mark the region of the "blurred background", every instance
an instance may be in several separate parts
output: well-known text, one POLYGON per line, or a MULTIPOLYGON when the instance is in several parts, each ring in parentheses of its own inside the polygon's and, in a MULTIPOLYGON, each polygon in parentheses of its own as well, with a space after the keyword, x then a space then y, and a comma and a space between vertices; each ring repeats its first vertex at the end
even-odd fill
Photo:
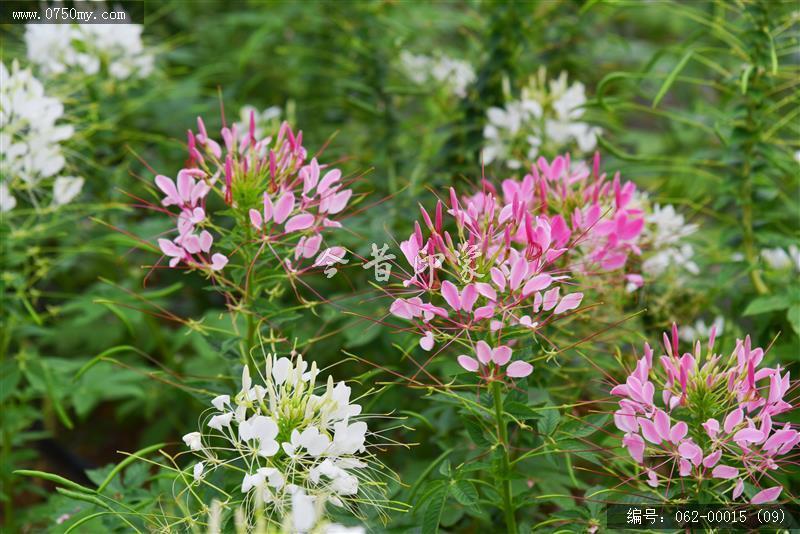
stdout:
MULTIPOLYGON (((11 71, 13 61, 39 75, 47 94, 61 100, 74 133, 63 148, 68 174, 85 178, 81 195, 58 212, 43 217, 20 205, 2 216, 1 463, 4 532, 64 531, 86 509, 52 491, 52 486, 11 474, 20 467, 52 471, 82 483, 101 480, 125 452, 163 441, 173 453, 181 449, 180 436, 194 429, 208 392, 234 384, 235 350, 208 330, 225 322, 225 304, 201 279, 172 270, 150 270, 159 255, 132 236, 152 242, 166 228, 136 206, 138 197, 154 200, 153 174, 175 175, 185 162, 186 133, 202 115, 210 131, 238 118, 242 106, 275 112, 303 131, 305 144, 339 166, 364 196, 337 239, 354 254, 367 257, 370 243, 387 244, 400 257, 398 243, 410 234, 421 203, 429 209, 453 187, 466 195, 484 178, 494 182, 525 172, 481 152, 491 141, 489 109, 499 108, 565 73, 567 85, 583 84, 580 120, 598 132, 589 149, 576 141, 542 138, 538 153, 548 158, 570 150, 576 159, 601 151, 604 168, 636 183, 653 205, 670 206, 696 230, 682 240, 682 254, 641 290, 629 293, 598 282, 591 288, 605 303, 603 311, 572 326, 592 340, 550 356, 538 365, 527 391, 532 401, 571 406, 551 428, 605 408, 577 405, 580 399, 608 399, 608 384, 587 359, 619 378, 615 354, 631 355, 676 321, 705 335, 710 324, 722 320, 722 351, 732 350, 735 339, 749 333, 768 351, 767 361, 796 369, 800 353, 800 225, 797 2, 778 1, 546 1, 520 2, 146 2, 140 40, 154 64, 142 76, 115 77, 108 68, 114 59, 103 56, 97 73, 75 68, 48 74, 37 45, 24 24, 2 24, 2 63, 11 71)), ((411 335, 376 324, 390 304, 369 273, 354 262, 333 279, 315 278, 308 283, 328 298, 322 304, 308 288, 275 296, 268 306, 283 312, 274 321, 284 340, 309 340, 305 356, 356 379, 356 390, 378 389, 365 403, 365 411, 407 417, 391 436, 411 448, 389 447, 383 459, 404 481, 392 488, 393 498, 414 504, 424 492, 424 481, 448 476, 444 470, 427 469, 447 449, 465 447, 469 440, 453 407, 430 401, 425 391, 399 384, 379 366, 405 373, 415 368, 402 354, 417 343, 411 335), (376 365, 349 358, 343 350, 376 365)), ((527 485, 546 497, 530 502, 528 529, 547 516, 587 527, 599 511, 577 498, 590 487, 615 484, 603 468, 605 449, 619 445, 602 431, 594 439, 598 447, 531 463, 527 485)), ((155 503, 161 490, 141 463, 115 489, 126 498, 155 503)), ((453 499, 444 512, 441 528, 472 533, 492 520, 453 499)), ((415 512, 392 514, 388 528, 403 532, 421 523, 415 512)), ((800 487, 797 470, 787 480, 794 495, 800 487)), ((437 371, 447 376, 449 363, 433 362, 437 371)))

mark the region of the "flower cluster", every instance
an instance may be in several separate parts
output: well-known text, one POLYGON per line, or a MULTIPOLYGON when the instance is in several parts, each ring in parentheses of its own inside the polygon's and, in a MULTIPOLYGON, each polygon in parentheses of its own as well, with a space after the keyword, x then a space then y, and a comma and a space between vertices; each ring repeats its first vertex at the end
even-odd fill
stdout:
MULTIPOLYGON (((637 190, 634 182, 622 181, 618 172, 610 181, 606 174, 600 172, 600 156, 595 154, 591 168, 584 162, 572 162, 570 154, 554 158, 551 163, 540 157, 531 167, 531 171, 521 180, 509 178, 502 182, 503 200, 498 204, 498 196, 490 184, 484 187, 489 190, 478 193, 470 199, 476 209, 485 211, 487 206, 501 213, 513 211, 515 205, 522 204, 524 212, 537 214, 539 218, 548 221, 557 247, 565 247, 571 240, 574 248, 570 258, 572 271, 589 272, 595 269, 614 272, 625 265, 630 254, 641 254, 640 241, 645 222, 643 210, 636 203, 637 190)), ((524 242, 523 232, 519 230, 512 237, 519 242, 524 242)))
POLYGON ((161 203, 165 206, 176 205, 180 210, 177 219, 177 237, 172 240, 160 239, 159 245, 163 253, 170 257, 170 267, 182 262, 190 267, 208 266, 213 270, 222 269, 228 262, 227 255, 216 253, 206 259, 214 240, 212 234, 204 228, 212 225, 211 212, 206 203, 206 197, 212 191, 217 192, 227 208, 232 208, 238 214, 237 223, 247 239, 261 247, 269 246, 272 251, 282 246, 291 250, 284 262, 294 270, 304 259, 311 258, 319 252, 322 242, 322 230, 342 226, 334 217, 346 207, 353 192, 343 184, 341 171, 322 165, 314 158, 307 162, 307 152, 302 143, 302 132, 295 134, 287 122, 282 123, 274 135, 259 137, 255 111, 251 109, 247 129, 242 131, 235 124, 221 129, 222 145, 210 137, 202 120, 198 117, 198 132, 188 131, 189 162, 187 167, 178 172, 177 183, 164 176, 156 176, 155 183, 166 196, 161 203))
POLYGON ((497 161, 504 162, 510 169, 520 169, 525 161, 532 161, 541 153, 556 153, 576 148, 584 154, 595 150, 597 136, 601 130, 579 120, 582 116, 586 98, 584 86, 578 82, 568 85, 565 71, 557 78, 548 82, 545 69, 540 69, 537 76, 531 78, 529 85, 522 90, 519 99, 508 100, 503 107, 492 107, 487 112, 487 123, 484 129, 485 146, 482 154, 484 162, 488 164, 497 161))
POLYGON ((699 274, 699 266, 691 259, 694 255, 694 250, 691 244, 680 242, 686 237, 694 233, 697 229, 697 225, 686 223, 684 217, 671 205, 661 206, 656 203, 646 216, 646 223, 642 240, 648 243, 648 247, 652 252, 642 261, 642 272, 650 278, 657 278, 673 266, 677 267, 694 275, 699 274))
POLYGON ((794 408, 784 398, 791 387, 789 374, 779 367, 759 367, 765 355, 763 349, 752 347, 750 337, 738 341, 730 356, 725 358, 713 352, 716 332, 712 329, 705 360, 701 360, 701 343, 696 341, 693 353, 679 354, 679 330, 673 325, 671 338, 664 333, 665 354, 659 357, 659 366, 653 366, 653 350, 645 344, 644 354, 626 381, 610 391, 621 398, 614 419, 617 428, 625 433, 622 443, 636 463, 644 465, 649 486, 656 488, 665 480, 669 482, 677 475, 681 481, 693 480, 699 489, 719 500, 724 500, 724 493, 731 491, 734 500, 742 496, 746 484, 755 488, 749 492, 751 504, 774 501, 780 494, 783 486, 775 483, 769 472, 777 469, 782 458, 800 443, 800 433, 789 423, 779 424, 774 418, 794 408))
MULTIPOLYGON (((370 474, 376 462, 367 449, 368 427, 361 414, 362 407, 350 401, 351 390, 343 381, 336 384, 330 376, 323 391, 317 390, 315 384, 318 372, 315 362, 309 366, 299 354, 292 359, 268 355, 262 384, 254 383, 247 366, 243 368, 241 389, 235 396, 221 395, 212 400, 212 415, 205 417, 206 432, 191 432, 182 439, 200 460, 192 467, 194 481, 199 484, 215 475, 217 469, 237 476, 240 491, 252 509, 264 510, 269 520, 280 524, 280 518, 288 517, 292 504, 315 508, 315 519, 327 503, 352 509, 353 502, 369 502, 372 483, 362 486, 361 481, 371 482, 370 474)), ((211 487, 224 482, 226 474, 221 474, 211 487)))
POLYGON ((59 175, 66 163, 60 143, 73 136, 73 126, 55 123, 63 116, 63 104, 57 99, 46 95, 42 83, 34 77, 29 69, 21 69, 15 60, 9 73, 4 63, 0 65, 0 144, 3 148, 0 157, 0 169, 2 176, 0 183, 0 211, 10 211, 18 202, 11 192, 18 191, 27 193, 33 204, 37 204, 38 189, 52 181, 52 205, 59 206, 68 203, 80 193, 84 182, 83 178, 59 175))
POLYGON ((143 26, 135 24, 28 24, 26 28, 25 36, 28 58, 32 63, 38 66, 44 75, 57 75, 77 69, 88 75, 95 75, 105 66, 112 77, 121 80, 132 78, 145 78, 153 71, 154 56, 144 48, 141 37, 143 26))
POLYGON ((401 65, 405 73, 414 83, 421 85, 432 82, 446 87, 456 96, 463 99, 466 95, 468 88, 476 79, 475 72, 469 63, 442 55, 435 57, 414 54, 404 50, 400 56, 401 65))
MULTIPOLYGON (((556 266, 556 261, 568 251, 571 231, 562 217, 538 213, 531 198, 510 189, 517 183, 507 182, 507 202, 500 201, 491 185, 486 182, 481 193, 459 201, 454 190, 450 189, 450 207, 446 211, 443 203, 439 201, 433 218, 421 207, 425 232, 420 224, 416 222, 414 233, 399 245, 412 271, 404 275, 403 284, 412 295, 395 299, 390 308, 392 315, 412 321, 421 334, 420 345, 425 350, 431 350, 437 341, 451 341, 471 331, 491 332, 499 340, 506 329, 516 332, 534 332, 560 315, 577 308, 584 297, 580 292, 567 293, 569 276, 556 266)), ((475 349, 479 362, 487 364, 484 351, 475 349)), ((533 191, 532 176, 522 182, 533 191)), ((562 157, 553 164, 556 169, 565 162, 562 157)), ((476 366, 470 361, 466 368, 477 371, 476 366)), ((506 362, 492 361, 500 366, 506 362)))

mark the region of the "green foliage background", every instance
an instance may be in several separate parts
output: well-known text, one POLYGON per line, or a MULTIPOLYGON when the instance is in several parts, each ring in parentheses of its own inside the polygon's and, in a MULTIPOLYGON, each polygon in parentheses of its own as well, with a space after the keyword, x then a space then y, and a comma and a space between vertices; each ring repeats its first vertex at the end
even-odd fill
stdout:
MULTIPOLYGON (((57 87, 78 133, 66 159, 87 184, 78 202, 45 217, 18 209, 2 219, 1 462, 3 513, 7 532, 63 532, 73 522, 99 510, 95 504, 67 499, 49 484, 11 474, 20 467, 55 472, 84 485, 99 484, 122 455, 161 442, 171 454, 183 449, 179 437, 194 429, 208 394, 235 384, 236 348, 213 330, 229 327, 223 302, 200 277, 150 268, 158 254, 130 236, 143 236, 152 244, 163 228, 125 194, 152 198, 152 169, 173 177, 184 161, 184 133, 201 114, 212 131, 220 128, 220 101, 229 116, 245 104, 286 107, 310 148, 329 143, 324 155, 351 175, 364 174, 355 189, 369 195, 363 205, 384 202, 349 219, 340 244, 366 257, 369 243, 390 243, 395 252, 412 227, 418 203, 430 206, 451 184, 463 190, 481 179, 479 155, 486 109, 503 103, 504 83, 515 93, 541 65, 585 84, 592 99, 586 117, 605 130, 600 143, 606 169, 619 169, 659 202, 675 204, 702 229, 691 239, 701 254, 701 274, 682 285, 647 288, 637 301, 616 294, 594 316, 571 323, 563 341, 597 333, 591 341, 554 355, 531 346, 537 369, 514 400, 529 435, 520 437, 527 448, 547 452, 520 464, 512 484, 527 496, 518 510, 524 530, 584 530, 602 519, 602 499, 583 498, 618 483, 608 468, 620 456, 617 434, 609 420, 608 383, 598 367, 617 379, 625 375, 615 355, 631 360, 645 338, 656 344, 667 325, 723 314, 728 321, 722 344, 732 349, 735 338, 749 332, 761 346, 773 345, 766 358, 799 372, 800 296, 796 272, 774 272, 759 259, 760 249, 800 243, 798 40, 796 3, 766 0, 702 2, 564 1, 527 2, 147 2, 144 40, 158 51, 157 73, 127 88, 102 79, 66 78, 57 87), (439 52, 471 62, 478 76, 465 99, 456 99, 440 88, 413 86, 398 67, 400 51, 439 52)), ((404 354, 416 350, 415 338, 363 319, 385 316, 389 301, 377 298, 368 272, 353 264, 339 277, 308 282, 331 302, 320 303, 309 290, 287 291, 259 304, 284 340, 309 340, 305 355, 361 383, 360 392, 376 388, 364 411, 406 416, 406 428, 391 435, 411 448, 388 448, 382 457, 404 482, 391 488, 393 498, 411 504, 410 512, 392 514, 389 525, 369 524, 377 530, 473 532, 500 522, 490 506, 497 492, 475 474, 493 455, 466 463, 480 447, 491 451, 492 436, 466 422, 459 408, 443 396, 394 379, 379 366, 410 376, 416 368, 404 354)), ((135 462, 105 490, 142 510, 153 510, 171 491, 170 482, 135 462)), ((21 26, 3 26, 3 62, 24 58, 21 26)), ((127 527, 107 516, 81 528, 106 532, 127 527)), ((789 495, 800 492, 800 474, 792 469, 784 477, 789 495)), ((443 377, 456 373, 455 363, 439 359, 430 364, 443 377)), ((486 167, 487 178, 506 178, 504 169, 486 167)))

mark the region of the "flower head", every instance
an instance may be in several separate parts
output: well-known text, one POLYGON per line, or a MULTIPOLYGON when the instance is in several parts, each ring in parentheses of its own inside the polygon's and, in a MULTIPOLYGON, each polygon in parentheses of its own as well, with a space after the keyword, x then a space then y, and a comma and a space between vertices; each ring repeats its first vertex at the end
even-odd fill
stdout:
POLYGON ((541 153, 558 153, 565 150, 574 149, 585 154, 594 150, 600 129, 580 121, 586 101, 584 86, 578 82, 568 85, 566 72, 562 73, 559 78, 547 81, 545 69, 540 69, 536 77, 531 77, 529 85, 522 90, 519 99, 509 99, 503 107, 491 107, 487 112, 487 123, 484 129, 485 146, 482 155, 484 163, 504 162, 509 169, 520 169, 526 161, 531 162, 541 153))
POLYGON ((42 194, 41 190, 46 186, 52 187, 52 205, 60 206, 73 200, 80 192, 84 182, 83 178, 59 175, 67 163, 62 153, 61 143, 73 136, 73 126, 56 123, 62 118, 64 111, 62 103, 57 99, 46 95, 42 84, 29 69, 20 69, 16 60, 9 71, 4 64, 0 65, 0 144, 3 148, 0 158, 0 211, 9 211, 17 205, 17 199, 11 192, 24 193, 35 205, 42 194))
POLYGON ((40 68, 45 75, 57 75, 71 71, 77 70, 87 75, 97 74, 102 68, 106 68, 112 77, 121 80, 131 78, 143 78, 149 76, 153 69, 154 55, 143 47, 141 35, 144 26, 136 24, 30 24, 26 26, 25 37, 28 59, 40 68))
POLYGON ((656 488, 660 479, 678 478, 683 486, 692 482, 718 500, 725 500, 724 493, 731 490, 732 500, 742 496, 745 481, 754 486, 772 486, 752 496, 750 503, 761 503, 776 499, 781 491, 769 473, 778 468, 782 458, 800 444, 800 433, 789 423, 780 423, 775 419, 793 407, 785 398, 790 388, 790 375, 780 367, 760 367, 764 356, 763 348, 752 347, 750 336, 738 341, 732 353, 726 358, 713 352, 716 331, 712 328, 705 358, 701 355, 701 343, 696 341, 693 352, 679 353, 679 330, 673 325, 671 336, 664 334, 664 353, 653 366, 653 349, 645 345, 643 356, 625 382, 613 388, 610 393, 620 397, 619 408, 614 414, 615 426, 624 433, 622 444, 638 464, 647 465, 650 484, 656 488))
POLYGON ((302 261, 316 256, 322 246, 322 231, 342 226, 336 219, 351 199, 353 193, 342 181, 341 171, 319 163, 315 157, 307 162, 307 152, 302 143, 302 132, 295 133, 286 121, 278 127, 271 114, 276 130, 261 138, 269 123, 257 122, 255 109, 250 109, 247 128, 241 129, 235 124, 221 129, 222 144, 210 137, 202 119, 198 118, 198 132, 188 132, 189 165, 178 172, 176 180, 158 174, 154 181, 164 196, 161 202, 164 207, 175 206, 177 238, 159 240, 159 246, 174 267, 181 263, 190 267, 202 267, 217 271, 225 267, 231 255, 220 252, 210 253, 215 239, 209 228, 221 229, 208 202, 208 195, 213 192, 224 202, 224 211, 234 210, 239 216, 235 221, 238 236, 251 236, 248 244, 262 250, 266 247, 282 259, 294 271, 302 261))
POLYGON ((194 481, 208 480, 218 470, 225 470, 229 475, 236 474, 239 493, 244 494, 244 499, 260 507, 267 507, 279 517, 286 516, 291 506, 313 505, 320 514, 327 503, 355 510, 351 503, 369 501, 375 490, 371 484, 364 485, 380 465, 368 451, 368 427, 361 413, 361 406, 351 401, 351 389, 343 381, 336 384, 330 376, 324 388, 315 387, 318 371, 315 363, 308 365, 300 355, 292 359, 269 355, 261 380, 253 380, 248 367, 243 367, 241 389, 234 395, 221 395, 212 400, 212 415, 206 419, 205 430, 188 434, 182 439, 201 461, 193 467, 194 481))

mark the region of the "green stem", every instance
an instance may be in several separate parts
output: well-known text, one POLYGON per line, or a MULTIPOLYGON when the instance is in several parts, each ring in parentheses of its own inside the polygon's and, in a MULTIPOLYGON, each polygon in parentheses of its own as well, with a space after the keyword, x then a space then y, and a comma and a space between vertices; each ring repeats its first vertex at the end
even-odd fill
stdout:
POLYGON ((498 479, 498 483, 501 487, 503 502, 503 508, 507 530, 508 534, 517 534, 517 528, 513 504, 510 475, 510 467, 508 433, 506 424, 503 415, 504 411, 503 407, 502 384, 500 381, 494 381, 491 385, 494 400, 495 416, 498 432, 498 439, 503 449, 502 454, 502 470, 498 479))

